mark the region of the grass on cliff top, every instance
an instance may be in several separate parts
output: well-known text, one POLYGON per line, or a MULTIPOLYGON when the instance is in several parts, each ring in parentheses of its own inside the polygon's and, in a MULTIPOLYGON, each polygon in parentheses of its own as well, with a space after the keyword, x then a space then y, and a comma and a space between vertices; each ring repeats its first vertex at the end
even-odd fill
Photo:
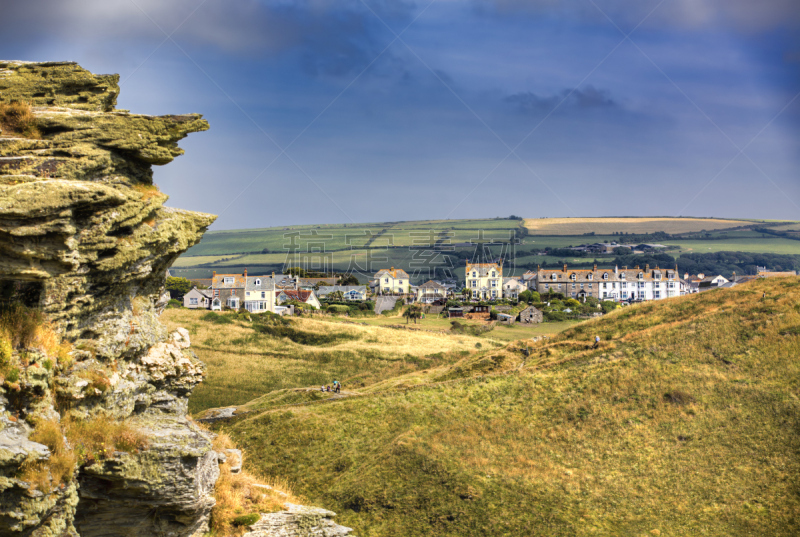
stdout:
POLYGON ((475 349, 477 343, 488 344, 485 340, 469 336, 413 332, 373 326, 347 325, 310 318, 291 319, 286 327, 264 326, 235 314, 209 315, 205 310, 167 309, 161 318, 171 330, 181 325, 190 331, 192 348, 207 366, 207 378, 194 391, 188 404, 193 415, 210 408, 244 404, 262 395, 278 390, 329 385, 335 380, 342 382, 346 389, 357 389, 385 379, 451 362, 475 349))
POLYGON ((323 404, 280 408, 247 415, 223 427, 246 452, 250 469, 291 480, 298 495, 338 513, 337 521, 361 536, 580 535, 768 535, 800 535, 800 278, 755 281, 733 288, 625 308, 600 319, 583 323, 540 345, 526 358, 515 345, 470 355, 457 364, 447 364, 384 381, 384 389, 364 390, 361 396, 323 404), (603 339, 598 349, 587 348, 596 334, 603 339))
POLYGON ((0 131, 0 135, 5 136, 21 136, 27 138, 37 139, 41 138, 41 134, 36 124, 36 119, 34 115, 30 104, 21 102, 13 102, 11 103, 0 103, 0 131))
POLYGON ((679 218, 657 217, 640 218, 636 217, 608 217, 604 218, 551 218, 525 219, 524 225, 532 235, 581 235, 593 232, 598 235, 612 234, 616 232, 636 234, 663 232, 674 234, 691 232, 708 231, 750 225, 754 222, 739 220, 704 218, 679 218))

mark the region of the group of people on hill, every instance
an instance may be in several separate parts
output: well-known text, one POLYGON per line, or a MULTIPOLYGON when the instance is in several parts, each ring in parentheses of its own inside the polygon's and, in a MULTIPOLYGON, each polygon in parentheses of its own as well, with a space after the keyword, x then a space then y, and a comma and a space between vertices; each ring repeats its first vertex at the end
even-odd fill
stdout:
POLYGON ((321 386, 321 391, 323 392, 327 392, 340 393, 341 389, 341 384, 339 381, 335 380, 333 382, 333 387, 332 389, 330 385, 326 386, 321 386))

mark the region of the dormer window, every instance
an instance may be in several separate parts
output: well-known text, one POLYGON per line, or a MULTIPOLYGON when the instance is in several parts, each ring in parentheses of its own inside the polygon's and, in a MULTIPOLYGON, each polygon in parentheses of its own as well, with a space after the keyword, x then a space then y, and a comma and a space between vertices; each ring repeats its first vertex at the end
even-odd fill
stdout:
POLYGON ((261 280, 260 279, 256 279, 255 281, 255 285, 258 286, 262 285, 261 284, 261 280))
POLYGON ((475 277, 477 277, 477 273, 475 272, 473 272, 472 275, 473 279, 475 277))
POLYGON ((587 279, 589 280, 593 280, 593 275, 594 274, 590 273, 587 275, 587 279))
POLYGON ((495 273, 496 272, 492 271, 491 276, 493 278, 495 277, 495 273))
POLYGON ((607 273, 604 273, 603 276, 603 280, 608 280, 609 277, 607 273))
POLYGON ((625 273, 621 273, 620 278, 620 279, 624 280, 626 279, 626 275, 625 273))
POLYGON ((574 274, 571 274, 570 278, 572 281, 576 281, 576 274, 572 273, 574 274))
POLYGON ((226 284, 233 284, 234 282, 234 278, 232 277, 224 277, 223 279, 223 283, 226 284))
POLYGON ((557 276, 556 274, 552 274, 551 278, 553 281, 557 280, 557 276))
POLYGON ((638 275, 638 279, 643 279, 643 275, 644 276, 642 272, 639 272, 638 275))

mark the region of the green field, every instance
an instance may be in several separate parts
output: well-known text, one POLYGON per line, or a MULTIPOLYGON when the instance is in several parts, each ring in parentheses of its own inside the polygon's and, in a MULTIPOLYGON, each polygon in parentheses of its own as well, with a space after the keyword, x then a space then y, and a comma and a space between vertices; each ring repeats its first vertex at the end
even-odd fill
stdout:
MULTIPOLYGON (((257 397, 243 408, 251 413, 216 428, 225 430, 245 451, 246 468, 289 481, 305 502, 338 512, 337 521, 364 536, 586 536, 590 535, 673 536, 792 536, 800 534, 800 499, 796 482, 800 471, 800 316, 800 278, 761 280, 733 288, 625 308, 602 318, 574 325, 555 337, 527 346, 515 343, 502 347, 469 343, 471 349, 391 370, 378 360, 357 364, 369 378, 356 392, 335 400, 310 391, 286 388, 257 397), (589 348, 595 334, 602 338, 598 348, 589 348)), ((259 354, 242 359, 243 383, 250 386, 262 374, 259 354)), ((224 376, 210 373, 205 396, 230 389, 224 376)), ((300 355, 286 367, 328 367, 327 363, 300 355)), ((366 338, 402 333, 413 339, 426 337, 424 333, 363 326, 380 332, 366 338)), ((332 335, 343 329, 325 321, 326 327, 306 326, 302 329, 332 335)), ((296 352, 315 354, 311 348, 296 348, 296 352)), ((228 367, 237 364, 232 349, 228 367)), ((265 351, 276 343, 264 340, 265 351)), ((426 356, 428 342, 418 348, 426 356)), ((443 335, 439 346, 454 336, 443 335)), ((313 371, 297 379, 312 379, 313 371)))
POLYGON ((611 265, 614 255, 591 257, 539 255, 545 248, 564 248, 598 242, 655 242, 674 248, 666 252, 675 258, 685 253, 711 253, 729 251, 757 254, 777 254, 800 255, 800 241, 757 232, 749 228, 767 226, 782 232, 799 227, 799 223, 777 222, 767 223, 742 220, 609 218, 605 219, 538 219, 525 221, 530 229, 522 229, 523 221, 502 219, 425 221, 305 226, 210 232, 173 265, 175 275, 191 278, 209 278, 212 271, 241 272, 246 268, 253 272, 278 272, 289 266, 299 265, 312 270, 352 272, 364 283, 378 270, 392 266, 409 271, 415 283, 421 283, 434 275, 427 269, 437 268, 436 278, 445 278, 447 273, 462 279, 465 260, 476 258, 476 242, 507 243, 513 235, 518 243, 512 248, 497 243, 484 248, 487 257, 504 255, 506 275, 519 275, 540 265, 552 266, 561 263, 611 265), (630 235, 567 235, 584 229, 589 224, 596 230, 619 230, 630 235), (656 231, 672 232, 670 236, 641 234, 656 231), (437 245, 441 251, 431 252, 430 245, 437 245))

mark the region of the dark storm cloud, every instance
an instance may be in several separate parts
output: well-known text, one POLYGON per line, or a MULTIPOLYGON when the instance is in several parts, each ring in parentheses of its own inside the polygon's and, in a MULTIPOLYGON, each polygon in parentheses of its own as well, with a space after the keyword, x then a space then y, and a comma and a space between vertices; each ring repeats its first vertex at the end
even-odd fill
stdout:
POLYGON ((295 2, 275 0, 258 1, 250 0, 170 0, 33 0, 4 2, 0 19, 0 35, 18 44, 46 38, 79 41, 105 40, 158 41, 174 31, 175 40, 218 48, 225 53, 256 56, 298 52, 307 71, 313 74, 344 75, 364 69, 391 40, 381 18, 398 31, 408 22, 413 5, 406 2, 373 1, 368 3, 372 11, 359 1, 310 0, 295 2))
POLYGON ((532 92, 522 92, 504 97, 503 102, 514 106, 516 110, 522 113, 532 113, 549 112, 557 107, 561 109, 576 109, 609 108, 618 107, 617 103, 609 97, 609 92, 588 85, 583 88, 571 89, 565 89, 554 95, 538 95, 532 92))
POLYGON ((473 0, 473 5, 482 12, 492 11, 499 14, 542 13, 555 14, 559 16, 607 22, 606 15, 619 24, 638 24, 648 13, 656 9, 648 19, 648 24, 657 24, 690 28, 705 28, 712 25, 723 25, 747 32, 758 32, 779 28, 797 28, 800 24, 800 11, 796 0, 767 0, 760 2, 749 0, 673 0, 662 2, 658 0, 595 0, 591 2, 575 2, 564 0, 473 0))

